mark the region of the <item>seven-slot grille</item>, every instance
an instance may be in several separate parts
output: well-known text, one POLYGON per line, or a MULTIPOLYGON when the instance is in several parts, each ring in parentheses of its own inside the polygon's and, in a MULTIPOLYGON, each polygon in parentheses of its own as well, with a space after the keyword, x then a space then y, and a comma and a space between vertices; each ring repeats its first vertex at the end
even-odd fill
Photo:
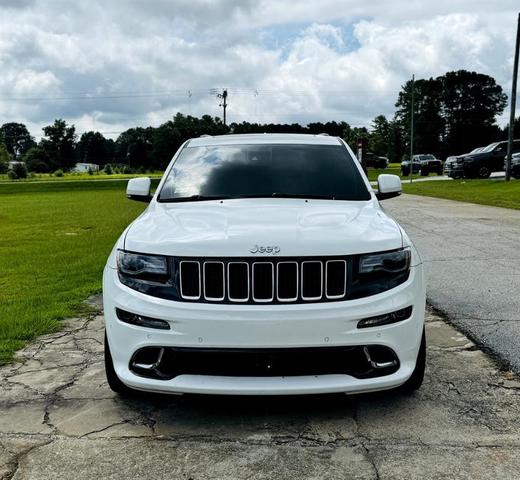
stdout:
POLYGON ((295 303, 342 300, 347 294, 347 261, 343 259, 276 259, 254 259, 180 259, 176 264, 178 272, 176 276, 181 299, 188 301, 194 301, 216 303, 253 303, 257 304, 276 303, 295 303))

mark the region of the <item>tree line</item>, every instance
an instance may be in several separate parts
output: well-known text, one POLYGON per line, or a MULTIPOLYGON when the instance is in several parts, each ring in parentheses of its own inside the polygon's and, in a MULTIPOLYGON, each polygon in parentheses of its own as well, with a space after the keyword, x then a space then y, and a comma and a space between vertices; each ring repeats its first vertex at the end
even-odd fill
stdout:
MULTIPOLYGON (((501 129, 496 122, 496 117, 502 113, 508 100, 501 87, 491 76, 459 69, 436 78, 420 79, 403 85, 395 104, 396 110, 392 119, 379 114, 374 119, 370 128, 350 126, 346 121, 317 122, 306 124, 264 124, 245 122, 224 125, 220 118, 204 115, 199 118, 178 113, 172 119, 157 127, 135 127, 122 132, 116 140, 105 138, 100 132, 90 131, 78 136, 74 126, 61 119, 55 120, 53 124, 43 127, 43 138, 37 143, 24 124, 11 122, 0 126, 0 173, 6 170, 7 160, 23 160, 29 171, 41 173, 72 169, 77 162, 93 163, 102 166, 113 164, 124 165, 127 170, 163 170, 177 149, 186 139, 203 135, 217 135, 229 133, 323 133, 344 138, 353 149, 358 139, 365 138, 368 142, 368 149, 377 155, 388 157, 393 163, 409 157, 412 90, 414 99, 414 153, 431 153, 443 159, 449 155, 466 153, 476 147, 507 138, 507 128, 501 129)), ((515 138, 520 138, 520 116, 514 123, 515 138)))

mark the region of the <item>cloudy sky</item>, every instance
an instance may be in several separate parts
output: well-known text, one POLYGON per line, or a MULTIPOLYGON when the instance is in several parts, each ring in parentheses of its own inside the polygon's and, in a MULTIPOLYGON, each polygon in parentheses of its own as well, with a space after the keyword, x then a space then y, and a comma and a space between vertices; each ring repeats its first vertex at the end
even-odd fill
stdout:
MULTIPOLYGON (((445 71, 465 68, 492 75, 510 93, 518 0, 305 0, 293 1, 271 0, 137 0, 119 1, 97 0, 0 0, 0 123, 15 121, 26 123, 38 140, 41 135, 41 127, 60 117, 75 124, 79 133, 93 128, 113 137, 128 127, 162 124, 178 111, 194 115, 222 115, 215 92, 227 87, 229 92, 228 121, 275 122, 301 122, 328 120, 344 120, 355 126, 369 126, 372 118, 381 112, 391 116, 399 87, 415 72, 416 78, 442 75, 445 71)), ((504 114, 499 123, 508 122, 504 114)))

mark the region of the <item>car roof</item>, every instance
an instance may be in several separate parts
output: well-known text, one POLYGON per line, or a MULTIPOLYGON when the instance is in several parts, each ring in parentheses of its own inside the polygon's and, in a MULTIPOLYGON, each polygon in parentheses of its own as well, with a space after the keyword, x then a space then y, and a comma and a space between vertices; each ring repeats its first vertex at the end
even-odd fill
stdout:
POLYGON ((230 135, 209 136, 205 136, 191 139, 186 146, 191 147, 207 146, 228 145, 267 144, 301 144, 324 145, 341 145, 340 140, 336 137, 325 135, 297 134, 228 134, 230 135))

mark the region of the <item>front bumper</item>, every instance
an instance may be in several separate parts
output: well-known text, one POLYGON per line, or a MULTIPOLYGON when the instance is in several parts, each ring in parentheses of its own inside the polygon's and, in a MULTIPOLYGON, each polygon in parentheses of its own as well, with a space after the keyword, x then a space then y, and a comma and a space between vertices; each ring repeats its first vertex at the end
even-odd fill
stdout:
POLYGON ((446 163, 444 166, 444 174, 448 176, 463 176, 464 174, 464 166, 463 164, 451 163, 446 163))
POLYGON ((277 305, 227 305, 178 302, 151 297, 135 291, 120 283, 115 269, 105 267, 103 283, 103 296, 107 336, 116 373, 123 383, 134 389, 170 393, 241 394, 259 395, 328 393, 339 392, 357 393, 388 389, 403 384, 413 372, 421 340, 424 322, 425 294, 422 264, 411 268, 410 278, 398 287, 374 296, 341 302, 277 305), (381 345, 392 349, 398 357, 400 367, 393 373, 381 377, 360 379, 344 374, 248 377, 182 374, 168 380, 147 378, 134 373, 129 367, 132 356, 138 350, 145 347, 234 348, 291 348, 357 346, 362 345, 381 345), (169 321, 171 330, 158 330, 134 326, 121 322, 115 315, 116 307, 141 315, 169 321), (360 319, 383 314, 410 306, 414 309, 411 317, 398 323, 358 330, 357 323, 360 319))

